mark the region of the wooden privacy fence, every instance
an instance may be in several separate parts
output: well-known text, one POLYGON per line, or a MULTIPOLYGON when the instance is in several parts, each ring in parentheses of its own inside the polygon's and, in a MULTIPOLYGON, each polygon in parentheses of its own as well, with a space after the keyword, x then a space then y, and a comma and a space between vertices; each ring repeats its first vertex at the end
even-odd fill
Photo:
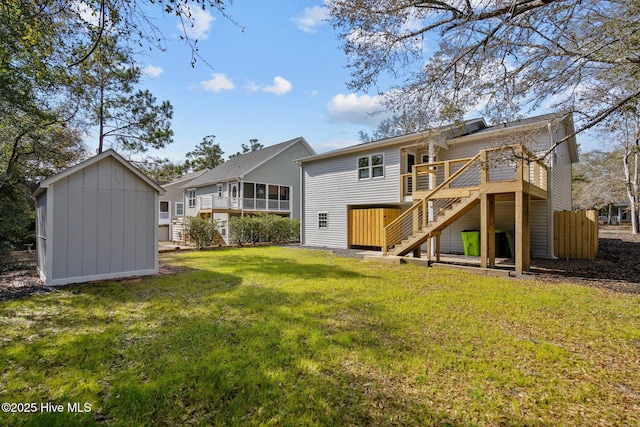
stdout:
POLYGON ((554 253, 556 257, 561 258, 586 259, 593 260, 597 257, 599 243, 598 234, 598 212, 594 210, 587 211, 554 211, 554 253))

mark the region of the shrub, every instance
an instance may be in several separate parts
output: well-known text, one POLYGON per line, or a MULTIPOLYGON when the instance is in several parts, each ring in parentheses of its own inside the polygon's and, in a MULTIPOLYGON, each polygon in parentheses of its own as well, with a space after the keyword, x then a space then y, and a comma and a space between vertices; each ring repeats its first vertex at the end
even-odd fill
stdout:
POLYGON ((195 244, 198 249, 202 249, 208 246, 211 246, 214 241, 219 240, 218 221, 212 218, 203 218, 196 216, 198 217, 188 217, 185 219, 184 228, 185 235, 195 244))
POLYGON ((242 244, 263 242, 280 243, 299 240, 300 230, 300 220, 269 214, 263 214, 255 216, 233 217, 229 221, 230 233, 230 242, 236 244, 242 244))

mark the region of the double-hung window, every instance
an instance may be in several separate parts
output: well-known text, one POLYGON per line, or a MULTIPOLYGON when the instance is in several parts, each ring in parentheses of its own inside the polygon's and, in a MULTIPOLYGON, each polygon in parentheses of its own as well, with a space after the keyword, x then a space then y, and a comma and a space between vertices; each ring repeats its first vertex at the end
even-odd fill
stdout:
POLYGON ((184 216, 184 202, 176 202, 175 205, 175 215, 178 216, 184 216))
POLYGON ((358 179, 361 180, 367 179, 374 178, 384 177, 384 154, 375 154, 375 155, 359 157, 358 160, 358 179))
POLYGON ((194 208, 196 205, 196 191, 194 190, 188 190, 187 192, 187 196, 188 204, 189 208, 194 208))

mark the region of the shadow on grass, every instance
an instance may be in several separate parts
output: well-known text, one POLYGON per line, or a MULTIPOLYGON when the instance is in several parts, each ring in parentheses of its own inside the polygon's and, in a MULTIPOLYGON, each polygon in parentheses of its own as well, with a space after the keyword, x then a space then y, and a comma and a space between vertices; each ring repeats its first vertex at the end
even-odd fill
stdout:
MULTIPOLYGON (((13 318, 23 326, 9 341, 0 342, 0 358, 8 362, 0 371, 0 379, 17 378, 3 389, 3 398, 16 401, 90 402, 94 408, 91 414, 38 414, 37 418, 11 415, 7 423, 30 425, 81 425, 104 422, 117 425, 396 425, 464 425, 466 421, 454 412, 433 411, 419 393, 413 380, 393 371, 394 364, 416 356, 411 350, 421 336, 408 337, 404 325, 386 305, 359 298, 358 291, 335 290, 340 279, 358 279, 368 277, 332 261, 298 260, 237 251, 222 257, 190 255, 185 263, 200 267, 181 267, 181 273, 136 281, 109 282, 71 287, 66 292, 0 307, 0 321, 13 318), (293 277, 319 280, 317 286, 281 287, 274 283, 293 277), (28 328, 42 332, 29 337, 28 328), (266 275, 252 282, 253 273, 266 275)), ((527 420, 507 419, 506 424, 525 425, 527 420)))
POLYGON ((271 257, 254 253, 247 254, 244 249, 230 249, 230 250, 213 254, 206 252, 190 256, 190 263, 205 260, 210 264, 205 269, 214 271, 221 268, 232 269, 238 273, 259 273, 273 277, 292 276, 302 279, 345 279, 365 277, 358 272, 343 268, 335 264, 326 264, 309 262, 288 258, 280 257, 271 257), (225 256, 214 256, 224 254, 225 256))
POLYGON ((330 298, 320 298, 316 292, 291 293, 265 287, 242 287, 225 299, 223 309, 214 316, 204 314, 196 315, 175 325, 162 325, 148 341, 138 343, 127 350, 123 366, 113 377, 114 386, 105 399, 105 412, 117 422, 143 424, 265 425, 354 425, 419 424, 458 425, 446 414, 433 412, 414 396, 405 394, 402 385, 388 386, 393 383, 383 373, 384 367, 401 357, 407 345, 402 339, 403 329, 382 306, 371 305, 357 309, 330 298))

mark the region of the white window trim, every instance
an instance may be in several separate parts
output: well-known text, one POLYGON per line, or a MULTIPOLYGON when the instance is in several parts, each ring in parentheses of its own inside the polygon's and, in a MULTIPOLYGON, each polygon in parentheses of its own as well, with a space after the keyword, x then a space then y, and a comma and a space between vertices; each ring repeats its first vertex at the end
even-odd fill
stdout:
POLYGON ((373 179, 384 179, 386 171, 385 170, 385 157, 384 153, 377 153, 363 156, 358 156, 356 161, 357 169, 357 181, 365 181, 373 179), (368 165, 365 169, 368 169, 368 177, 364 178, 360 178, 360 170, 365 168, 365 167, 360 168, 359 161, 359 160, 363 158, 368 158, 368 165), (372 160, 375 156, 382 156, 382 165, 373 165, 372 160), (382 175, 373 177, 373 169, 382 167, 382 175))
POLYGON ((193 189, 187 189, 186 194, 188 208, 195 208, 197 204, 197 197, 195 188, 193 189), (189 193, 191 193, 192 191, 194 196, 193 198, 189 197, 189 193), (192 203, 192 199, 193 201, 193 206, 192 203))
POLYGON ((318 229, 328 229, 329 227, 328 221, 329 222, 328 216, 328 212, 318 212, 317 217, 317 225, 318 229), (325 226, 323 227, 321 226, 321 222, 324 222, 325 226), (323 220, 321 219, 321 215, 323 215, 325 216, 323 220))
POLYGON ((180 216, 184 216, 184 211, 185 213, 184 206, 184 202, 175 202, 175 215, 179 217, 180 216), (178 213, 178 208, 180 205, 182 209, 182 214, 178 213))

